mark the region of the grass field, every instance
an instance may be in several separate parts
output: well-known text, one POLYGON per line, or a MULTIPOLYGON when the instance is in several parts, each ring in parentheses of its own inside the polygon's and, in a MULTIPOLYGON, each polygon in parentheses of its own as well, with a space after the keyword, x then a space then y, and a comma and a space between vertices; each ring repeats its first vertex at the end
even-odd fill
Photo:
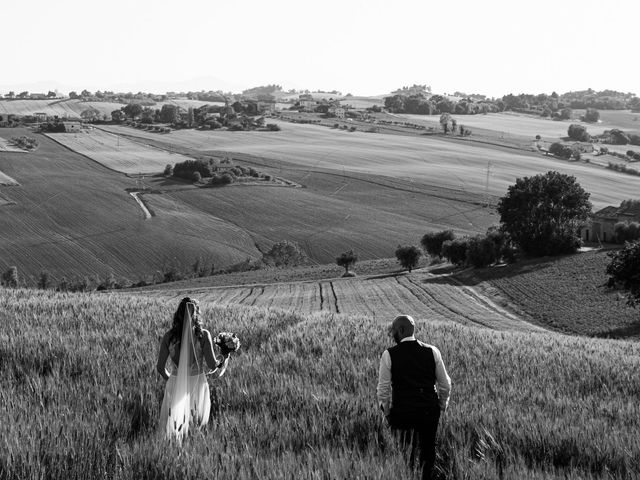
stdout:
MULTIPOLYGON (((206 429, 190 437, 177 456, 166 453, 178 448, 161 439, 155 428, 164 384, 154 370, 161 333, 168 328, 176 301, 119 295, 71 294, 0 289, 0 360, 0 407, 9 422, 1 422, 0 470, 3 479, 47 478, 177 478, 190 477, 287 479, 294 478, 415 479, 405 466, 376 407, 375 388, 379 354, 388 346, 384 322, 360 316, 333 314, 300 315, 269 309, 202 304, 205 325, 213 331, 235 331, 244 343, 221 380, 212 381, 212 419, 206 429)), ((555 334, 497 332, 450 323, 419 321, 418 336, 439 347, 453 381, 452 401, 440 429, 436 465, 439 479, 635 479, 640 472, 640 410, 636 400, 640 394, 640 345, 622 341, 577 339, 555 334)))
POLYGON ((51 138, 72 150, 88 157, 113 170, 128 174, 155 174, 162 173, 167 164, 175 165, 190 159, 189 157, 148 146, 139 142, 135 142, 126 137, 112 134, 97 129, 93 129, 88 132, 78 133, 62 133, 46 134, 51 138))
MULTIPOLYGON (((554 170, 575 176, 580 184, 589 192, 596 208, 618 204, 624 199, 635 198, 640 190, 640 179, 580 162, 568 162, 527 152, 471 142, 459 141, 430 136, 408 136, 339 131, 318 126, 284 123, 280 132, 226 132, 186 130, 175 132, 158 140, 167 146, 193 149, 203 152, 228 151, 249 154, 283 162, 310 171, 321 168, 342 172, 373 174, 422 183, 478 194, 488 191, 492 195, 501 197, 517 178, 554 170), (490 161, 490 175, 487 183, 487 167, 490 161)), ((153 140, 152 134, 138 131, 125 127, 110 127, 109 130, 117 133, 134 135, 153 140)), ((520 119, 510 119, 516 129, 520 119)))

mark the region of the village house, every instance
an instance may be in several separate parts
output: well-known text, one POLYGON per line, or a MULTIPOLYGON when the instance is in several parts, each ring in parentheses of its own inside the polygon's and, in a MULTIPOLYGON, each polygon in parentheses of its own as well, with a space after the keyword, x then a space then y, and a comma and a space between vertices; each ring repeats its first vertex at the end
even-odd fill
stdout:
POLYGON ((582 240, 589 242, 615 242, 615 224, 622 222, 640 222, 640 201, 623 201, 619 207, 613 206, 608 206, 592 214, 587 224, 582 230, 582 240))
POLYGON ((338 105, 333 105, 329 107, 328 112, 329 115, 335 117, 339 119, 345 119, 346 109, 338 105))

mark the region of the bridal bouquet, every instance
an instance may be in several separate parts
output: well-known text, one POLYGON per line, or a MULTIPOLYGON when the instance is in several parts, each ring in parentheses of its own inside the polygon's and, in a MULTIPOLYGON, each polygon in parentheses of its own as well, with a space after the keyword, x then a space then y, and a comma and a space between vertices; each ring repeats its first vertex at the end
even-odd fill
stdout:
POLYGON ((237 351, 240 347, 240 341, 235 333, 225 332, 220 332, 216 337, 214 341, 219 347, 223 355, 228 355, 229 353, 237 351))

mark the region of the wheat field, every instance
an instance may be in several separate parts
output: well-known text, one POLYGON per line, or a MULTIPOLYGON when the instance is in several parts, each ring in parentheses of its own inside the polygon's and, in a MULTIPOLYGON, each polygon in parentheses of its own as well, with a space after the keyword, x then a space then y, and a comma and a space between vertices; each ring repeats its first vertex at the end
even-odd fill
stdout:
MULTIPOLYGON (((155 426, 164 385, 154 370, 160 336, 168 326, 176 301, 112 294, 59 294, 52 291, 0 290, 0 409, 6 420, 0 424, 0 479, 51 478, 254 478, 277 479, 310 478, 411 479, 416 475, 407 468, 376 408, 375 389, 379 355, 388 345, 384 322, 356 315, 288 313, 274 309, 202 304, 205 325, 214 332, 235 331, 244 343, 222 379, 210 382, 213 414, 209 425, 179 448, 160 437, 155 426)), ((553 334, 499 332, 443 322, 419 322, 417 336, 440 347, 453 382, 452 401, 440 429, 436 467, 439 478, 599 479, 636 478, 640 472, 640 345, 630 342, 582 339, 553 334)))

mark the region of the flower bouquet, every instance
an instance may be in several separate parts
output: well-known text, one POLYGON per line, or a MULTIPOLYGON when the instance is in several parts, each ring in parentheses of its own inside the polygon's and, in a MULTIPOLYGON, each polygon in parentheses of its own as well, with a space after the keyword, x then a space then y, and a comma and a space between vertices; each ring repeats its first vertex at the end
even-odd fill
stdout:
POLYGON ((235 333, 225 332, 221 332, 215 337, 214 343, 219 347, 221 352, 224 356, 228 356, 232 352, 237 351, 240 347, 240 341, 235 333))

